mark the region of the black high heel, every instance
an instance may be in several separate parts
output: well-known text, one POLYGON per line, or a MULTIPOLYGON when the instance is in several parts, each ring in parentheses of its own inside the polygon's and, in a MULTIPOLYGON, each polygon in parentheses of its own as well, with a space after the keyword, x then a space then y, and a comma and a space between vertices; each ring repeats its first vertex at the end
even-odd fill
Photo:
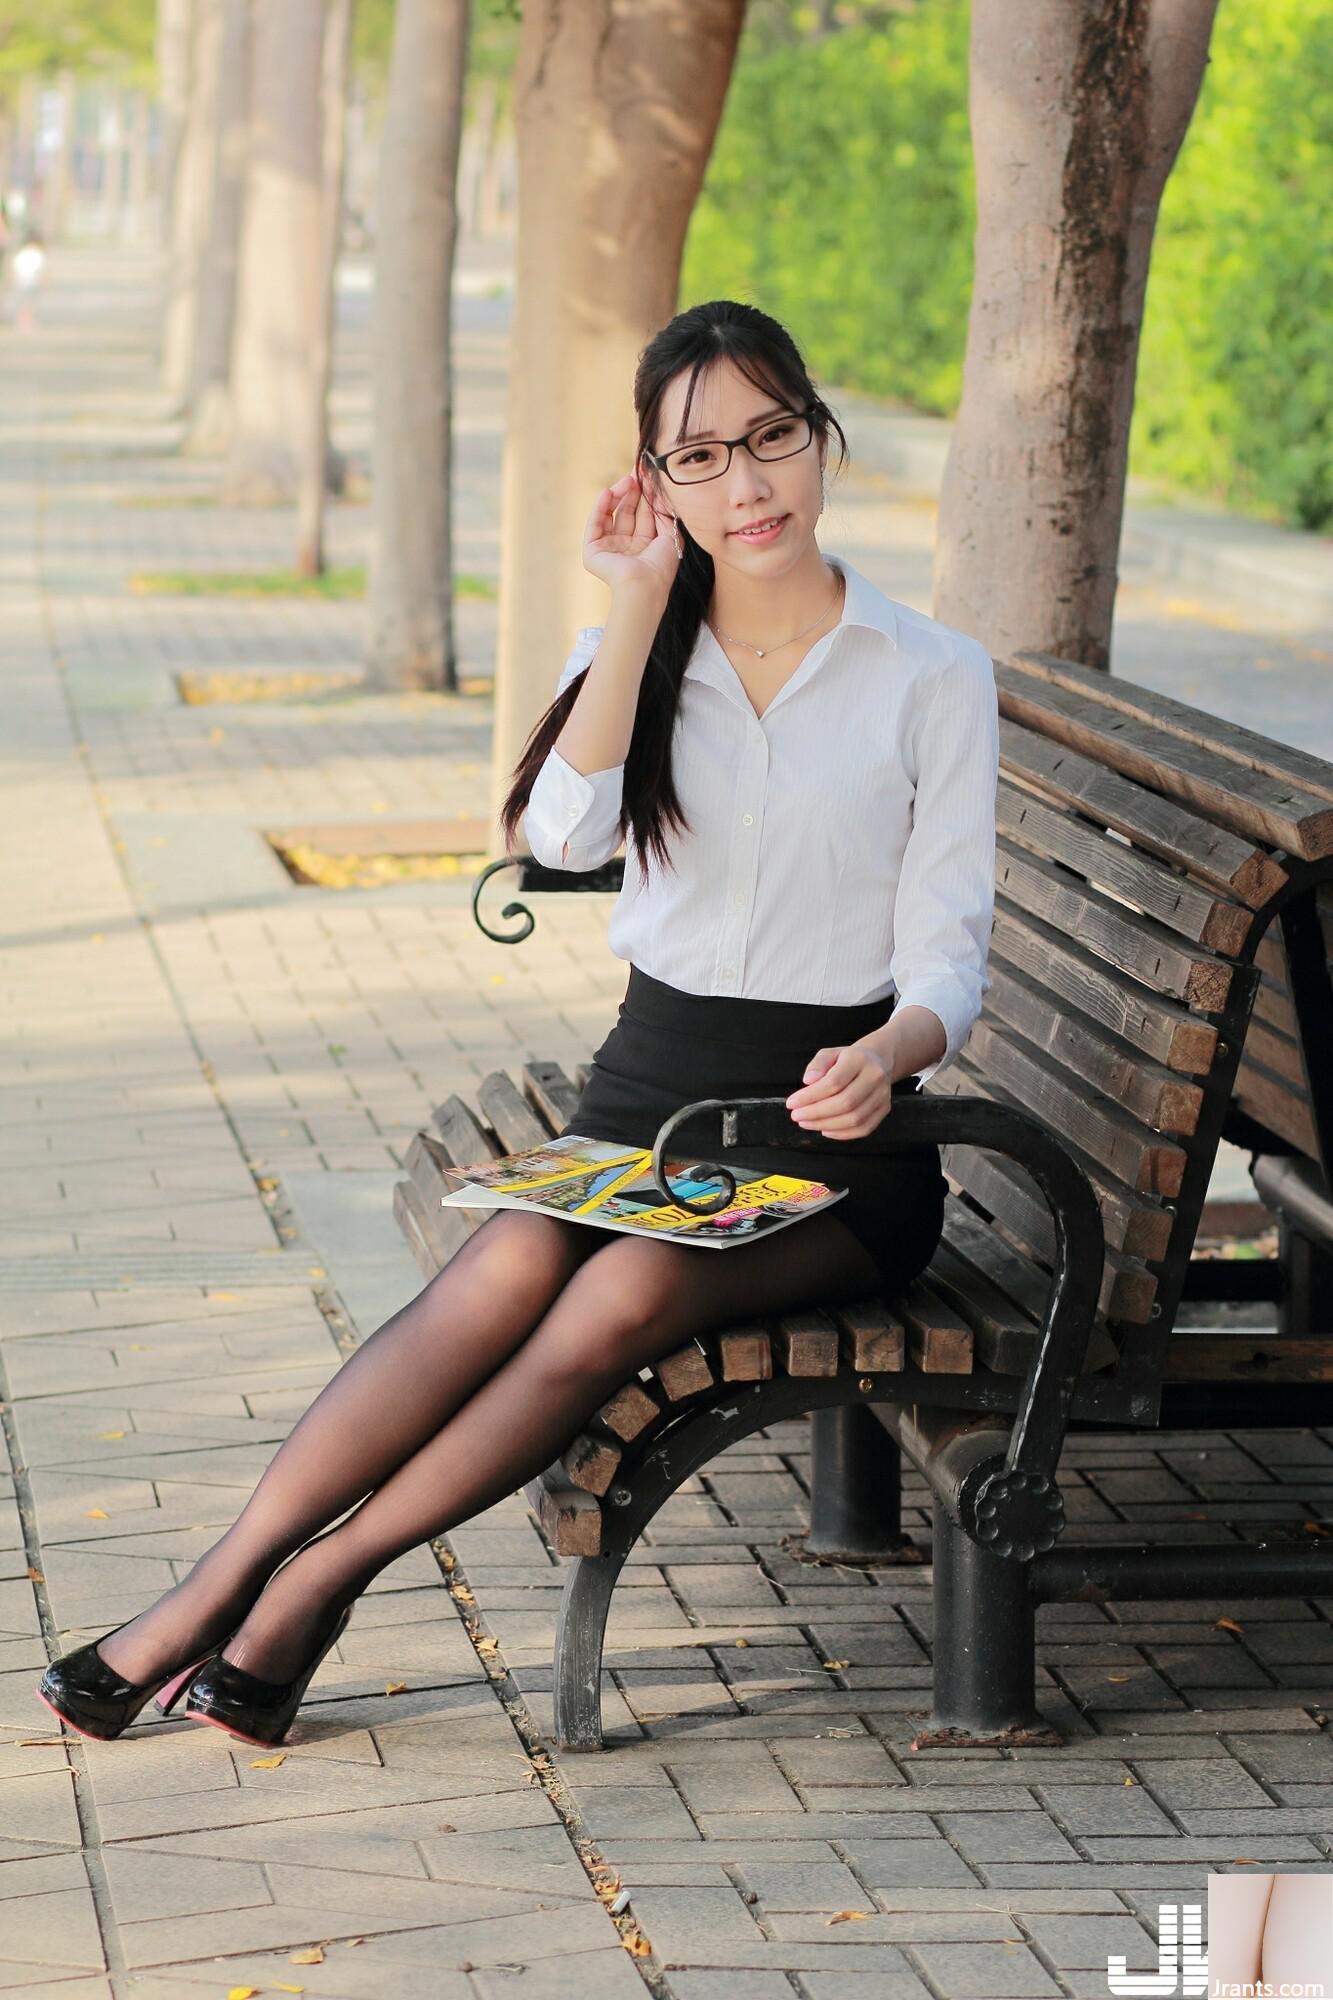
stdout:
POLYGON ((193 1679, 183 1713, 191 1718, 220 1728, 246 1742, 264 1747, 280 1743, 287 1733, 316 1670, 343 1633, 350 1618, 352 1606, 344 1607, 327 1639, 300 1675, 286 1683, 272 1683, 253 1675, 222 1657, 221 1649, 207 1660, 193 1679))
POLYGON ((135 1719, 151 1699, 163 1717, 168 1714, 195 1673, 215 1653, 228 1643, 232 1634, 195 1656, 187 1667, 177 1668, 142 1683, 131 1682, 108 1665, 98 1652, 98 1646, 132 1621, 124 1623, 49 1664, 36 1687, 37 1696, 61 1721, 91 1740, 115 1740, 135 1719))

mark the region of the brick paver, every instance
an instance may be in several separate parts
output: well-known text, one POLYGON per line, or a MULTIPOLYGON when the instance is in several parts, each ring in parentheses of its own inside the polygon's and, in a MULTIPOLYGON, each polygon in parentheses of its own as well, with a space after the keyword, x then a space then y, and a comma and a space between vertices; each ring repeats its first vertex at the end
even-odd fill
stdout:
MULTIPOLYGON (((536 1054, 584 1061, 612 1020, 624 970, 606 951, 603 898, 550 903, 522 952, 505 952, 474 929, 466 881, 333 893, 295 888, 262 836, 300 821, 484 814, 489 706, 483 698, 346 695, 232 707, 184 707, 175 680, 186 669, 346 671, 360 659, 356 604, 187 600, 131 592, 140 570, 280 564, 288 519, 209 506, 208 470, 175 458, 150 371, 152 267, 83 251, 57 255, 41 344, 8 335, 0 749, 0 1385, 11 1470, 0 1489, 0 1986, 8 1992, 165 2000, 247 1986, 371 2000, 629 2000, 898 2000, 1104 1993, 1107 1953, 1152 1967, 1158 1899, 1199 1894, 1210 1868, 1333 1866, 1332 1601, 1046 1607, 1039 1622, 1042 1706, 1067 1735, 1063 1749, 919 1755, 909 1745, 929 1697, 930 1571, 807 1569, 778 1540, 805 1521, 809 1428, 797 1421, 741 1442, 672 1498, 632 1557, 614 1603, 604 1669, 605 1754, 550 1756, 550 1657, 563 1570, 515 1495, 378 1577, 321 1671, 281 1763, 182 1721, 145 1723, 109 1746, 60 1736, 31 1693, 44 1660, 137 1611, 213 1542, 341 1355, 416 1287, 386 1197, 407 1141, 441 1096, 536 1054), (632 1898, 617 1922, 597 1893, 619 1882, 632 1898)), ((1328 1518, 1333 1433, 1074 1438, 1063 1475, 1078 1536, 1213 1541, 1328 1518)), ((1322 701, 1322 638, 1194 621, 1139 582, 1121 600, 1124 667, 1164 685, 1224 628, 1228 661, 1278 662, 1288 715, 1322 701)), ((460 300, 461 569, 495 575, 504 323, 492 302, 460 300)), ((840 487, 828 536, 897 596, 924 603, 930 517, 869 474, 840 487)), ((345 296, 336 407, 354 461, 367 439, 365 298, 345 296)), ((468 675, 488 674, 494 604, 469 599, 458 617, 468 675)), ((334 559, 365 558, 366 508, 334 508, 334 559)), ((909 1525, 928 1540, 923 1488, 909 1480, 909 1525)))

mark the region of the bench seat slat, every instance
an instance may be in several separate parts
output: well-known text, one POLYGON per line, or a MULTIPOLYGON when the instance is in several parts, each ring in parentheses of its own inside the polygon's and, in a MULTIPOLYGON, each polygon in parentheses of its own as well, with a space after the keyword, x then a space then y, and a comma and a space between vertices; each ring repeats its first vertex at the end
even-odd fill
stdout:
POLYGON ((1095 888, 1018 849, 1001 834, 996 847, 996 889, 1006 900, 1079 942, 1088 953, 1123 972, 1153 993, 1205 1011, 1220 1011, 1226 1004, 1232 978, 1232 966, 1200 948, 1191 951, 1151 918, 1125 910, 1095 888))
POLYGON ((1271 901, 1289 879, 1286 872, 1265 849, 1172 799, 1164 798, 1055 739, 1002 716, 999 727, 1001 768, 1011 777, 1048 795, 1053 801, 1124 835, 1135 847, 1158 856, 1205 885, 1254 909, 1271 901))
MULTIPOLYGON (((1064 1143, 1088 1178, 1102 1213, 1105 1238, 1123 1249, 1127 1257, 1154 1260, 1164 1255, 1172 1219, 1161 1205, 1142 1196, 1108 1176, 1067 1136, 1064 1143)), ((925 1087, 928 1093, 938 1090, 953 1094, 974 1094, 1021 1109, 1027 1108, 1013 1095, 969 1064, 966 1050, 947 1070, 937 1073, 925 1087)))
POLYGON ((1254 923, 1253 913, 1238 903, 1195 886, 1179 873, 1064 812, 1053 808, 1002 780, 997 789, 997 828, 1011 842, 1028 850, 1045 866, 1048 859, 1077 871, 1089 884, 1149 914, 1169 930, 1209 949, 1234 957, 1242 952, 1254 923))
POLYGON ((1298 789, 1333 803, 1333 766, 1325 759, 1154 690, 1059 657, 1025 649, 1014 656, 1015 664, 1056 685, 1087 696, 1111 709, 1213 754, 1220 766, 1267 775, 1276 785, 1298 789))
POLYGON ((1129 1050, 1086 1017, 1053 1007, 1040 985, 993 958, 985 1007, 986 1017, 1005 1025, 1092 1088, 1104 1094, 1151 1131, 1191 1135, 1196 1129, 1203 1101, 1203 1089, 1147 1057, 1129 1050))
POLYGON ((502 1156, 509 1156, 540 1145, 551 1137, 551 1130, 523 1096, 511 1077, 503 1071, 496 1071, 489 1074, 478 1087, 477 1097, 480 1108, 494 1130, 502 1156))
POLYGON ((906 1330, 902 1320, 877 1297, 842 1305, 832 1313, 842 1332, 842 1353, 847 1364, 859 1374, 901 1370, 906 1364, 906 1330))
MULTIPOLYGON (((961 1275, 965 1293, 975 1289, 977 1297, 988 1297, 993 1318, 1009 1332, 1022 1335, 1025 1356, 1039 1333, 1049 1298, 1051 1279, 997 1231, 956 1201, 948 1204, 945 1239, 941 1248, 945 1267, 958 1283, 961 1275)), ((1099 1369, 1115 1359, 1119 1347, 1100 1313, 1094 1321, 1084 1371, 1099 1369)), ((1017 1369, 1004 1372, 1022 1372, 1028 1363, 1024 1358, 1017 1369)), ((932 1263, 931 1278, 934 1283, 937 1271, 932 1263)), ((968 1306, 962 1306, 964 1316, 970 1316, 968 1306)))
POLYGON ((1312 861, 1333 855, 1333 801, 1301 786, 1229 759, 1151 722, 1140 721, 1100 699, 1113 677, 1097 675, 1098 686, 1076 692, 1041 676, 1031 655, 1016 655, 1013 664, 995 667, 1001 713, 1098 758, 1153 790, 1188 802, 1233 829, 1312 861))
POLYGON ((717 1333, 714 1338, 722 1379, 727 1382, 768 1380, 773 1378, 774 1366, 772 1338, 768 1330, 758 1322, 736 1324, 717 1333))
POLYGON ((1234 1096, 1237 1105, 1261 1125, 1312 1157, 1318 1156, 1318 1136, 1308 1098, 1291 1090, 1284 1079, 1264 1069, 1247 1051, 1238 1071, 1234 1096))
POLYGON ((1072 1006, 1173 1071, 1194 1075, 1207 1075, 1216 1057, 1217 1029, 1176 1002, 1154 994, 1104 962, 1081 951, 1075 942, 1039 919, 997 897, 990 955, 1039 981, 1052 996, 1072 1006))
POLYGON ((1056 1133, 1071 1140, 1112 1175, 1137 1193, 1172 1197, 1179 1192, 1187 1156, 1182 1146, 1149 1131, 1110 1099, 1094 1095, 1089 1084, 1066 1072, 983 1017, 974 1025, 966 1047, 970 1062, 983 1066, 988 1076, 1010 1091, 1056 1133))
POLYGON ((838 1328, 827 1312, 817 1308, 778 1315, 775 1320, 774 1351, 778 1364, 788 1375, 802 1377, 827 1377, 837 1374, 840 1357, 840 1337, 838 1328))
POLYGON ((972 1372, 974 1361, 974 1336, 972 1327, 934 1286, 919 1277, 894 1296, 894 1308, 900 1314, 905 1325, 912 1361, 923 1373, 966 1374, 972 1372))
MULTIPOLYGON (((1035 1183, 1017 1163, 973 1148, 949 1147, 942 1148, 943 1171, 996 1220, 1004 1235, 1036 1262, 1050 1269, 1055 1257, 1054 1229, 1049 1210, 1035 1183)), ((1104 1264, 1097 1308, 1100 1319, 1141 1323, 1149 1318, 1157 1290, 1156 1276, 1141 1260, 1125 1258, 1108 1240, 1104 1252, 1104 1264)), ((1171 1220, 1170 1213, 1162 1211, 1161 1252, 1165 1255, 1171 1220)), ((946 1215, 951 1214, 957 1203, 946 1206, 946 1215)))

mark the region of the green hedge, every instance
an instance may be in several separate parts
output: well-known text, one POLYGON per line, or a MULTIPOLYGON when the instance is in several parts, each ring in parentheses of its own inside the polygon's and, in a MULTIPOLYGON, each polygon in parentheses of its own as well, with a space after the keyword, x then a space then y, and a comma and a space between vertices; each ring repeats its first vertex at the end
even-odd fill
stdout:
MULTIPOLYGON (((707 180, 690 229, 682 275, 681 303, 725 295, 754 301, 788 323, 819 377, 928 413, 953 414, 959 395, 969 293, 974 208, 967 112, 967 8, 963 0, 926 0, 902 17, 788 46, 742 49, 707 180)), ((1330 263, 1319 249, 1333 150, 1333 0, 1253 0, 1220 9, 1202 98, 1163 204, 1149 284, 1130 469, 1302 526, 1322 526, 1333 514, 1329 385, 1330 263)))

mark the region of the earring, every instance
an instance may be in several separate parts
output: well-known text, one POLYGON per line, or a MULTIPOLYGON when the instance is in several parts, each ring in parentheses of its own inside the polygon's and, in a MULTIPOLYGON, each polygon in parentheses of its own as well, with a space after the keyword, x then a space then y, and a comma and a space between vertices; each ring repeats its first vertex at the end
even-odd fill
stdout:
POLYGON ((683 558, 684 548, 680 533, 677 517, 672 517, 673 527, 673 536, 675 548, 678 559, 683 558))
POLYGON ((824 481, 824 475, 821 470, 821 498, 819 510, 821 514, 825 509, 827 501, 827 496, 824 481))

